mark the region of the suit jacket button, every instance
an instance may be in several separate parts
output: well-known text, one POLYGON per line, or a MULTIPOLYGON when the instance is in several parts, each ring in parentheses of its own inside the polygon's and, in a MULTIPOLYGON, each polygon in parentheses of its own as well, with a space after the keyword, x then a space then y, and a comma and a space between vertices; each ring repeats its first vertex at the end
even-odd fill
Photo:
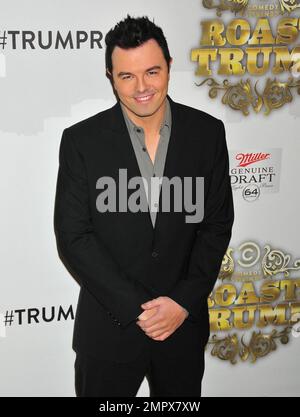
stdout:
POLYGON ((158 252, 157 251, 153 251, 152 253, 152 257, 157 257, 158 256, 158 252))

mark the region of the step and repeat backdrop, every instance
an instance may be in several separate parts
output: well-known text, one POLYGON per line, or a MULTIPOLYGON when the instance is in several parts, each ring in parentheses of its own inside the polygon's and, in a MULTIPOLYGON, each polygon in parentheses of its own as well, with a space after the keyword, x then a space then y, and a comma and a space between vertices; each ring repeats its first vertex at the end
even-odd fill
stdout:
MULTIPOLYGON (((211 336, 206 347, 206 366, 203 382, 203 396, 300 396, 300 246, 299 242, 300 226, 299 170, 300 136, 300 0, 151 0, 106 1, 96 0, 34 0, 5 2, 1 0, 0 29, 0 104, 1 270, 0 293, 0 396, 74 396, 74 352, 71 347, 73 327, 79 288, 58 257, 53 226, 54 199, 58 166, 58 152, 63 128, 114 105, 115 98, 109 82, 105 75, 105 49, 104 38, 109 29, 128 14, 136 17, 146 15, 162 28, 166 36, 173 62, 168 92, 172 99, 207 112, 224 121, 230 160, 230 171, 235 207, 235 221, 230 242, 215 287, 209 298, 211 336)), ((139 389, 138 396, 150 395, 146 378, 139 389)))

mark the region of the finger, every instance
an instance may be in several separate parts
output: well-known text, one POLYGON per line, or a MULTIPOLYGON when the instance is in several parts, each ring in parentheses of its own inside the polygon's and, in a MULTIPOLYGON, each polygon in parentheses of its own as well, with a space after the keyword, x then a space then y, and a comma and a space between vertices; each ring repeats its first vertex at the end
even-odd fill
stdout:
POLYGON ((158 325, 154 325, 148 328, 143 329, 146 333, 150 333, 160 331, 166 331, 168 327, 165 323, 165 325, 161 324, 156 324, 158 325))
POLYGON ((159 313, 156 313, 148 319, 139 321, 139 325, 144 329, 150 328, 152 326, 160 323, 162 319, 160 315, 157 314, 159 313))
POLYGON ((154 331, 149 332, 151 331, 145 331, 145 334, 150 337, 152 338, 156 337, 160 337, 158 336, 162 335, 168 331, 165 329, 158 329, 154 331))
POLYGON ((159 330, 149 332, 147 331, 144 333, 148 336, 153 338, 154 337, 160 336, 161 335, 165 333, 166 333, 166 329, 157 329, 159 330))
POLYGON ((159 330, 150 332, 146 332, 146 335, 152 338, 156 338, 161 336, 167 333, 169 333, 165 330, 167 329, 161 329, 159 330))
POLYGON ((152 337, 152 339, 158 341, 162 341, 164 340, 170 335, 169 332, 165 332, 160 335, 152 337))
POLYGON ((151 300, 141 305, 142 308, 147 309, 155 307, 159 305, 160 305, 161 301, 157 299, 152 299, 154 300, 151 300))

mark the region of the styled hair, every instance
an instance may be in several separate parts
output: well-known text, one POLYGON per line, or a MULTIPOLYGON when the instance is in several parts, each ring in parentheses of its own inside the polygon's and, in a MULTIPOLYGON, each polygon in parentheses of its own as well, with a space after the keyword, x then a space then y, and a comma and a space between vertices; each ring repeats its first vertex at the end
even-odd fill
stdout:
POLYGON ((128 13, 126 18, 119 22, 106 34, 105 39, 106 48, 105 55, 106 67, 112 74, 112 54, 115 47, 117 46, 124 49, 134 48, 139 46, 151 39, 155 40, 161 48, 167 64, 169 72, 170 66, 170 61, 171 57, 169 51, 166 39, 161 28, 149 20, 149 18, 145 16, 137 18, 132 18, 128 13))

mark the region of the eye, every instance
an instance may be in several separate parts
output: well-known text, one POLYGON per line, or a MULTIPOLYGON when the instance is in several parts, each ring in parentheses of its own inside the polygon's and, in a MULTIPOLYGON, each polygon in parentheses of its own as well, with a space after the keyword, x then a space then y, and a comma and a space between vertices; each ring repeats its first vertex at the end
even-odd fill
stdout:
POLYGON ((152 70, 147 73, 150 75, 155 75, 159 72, 155 70, 154 70, 152 70))
POLYGON ((130 75, 124 75, 120 78, 123 80, 127 80, 132 78, 132 76, 130 75))

